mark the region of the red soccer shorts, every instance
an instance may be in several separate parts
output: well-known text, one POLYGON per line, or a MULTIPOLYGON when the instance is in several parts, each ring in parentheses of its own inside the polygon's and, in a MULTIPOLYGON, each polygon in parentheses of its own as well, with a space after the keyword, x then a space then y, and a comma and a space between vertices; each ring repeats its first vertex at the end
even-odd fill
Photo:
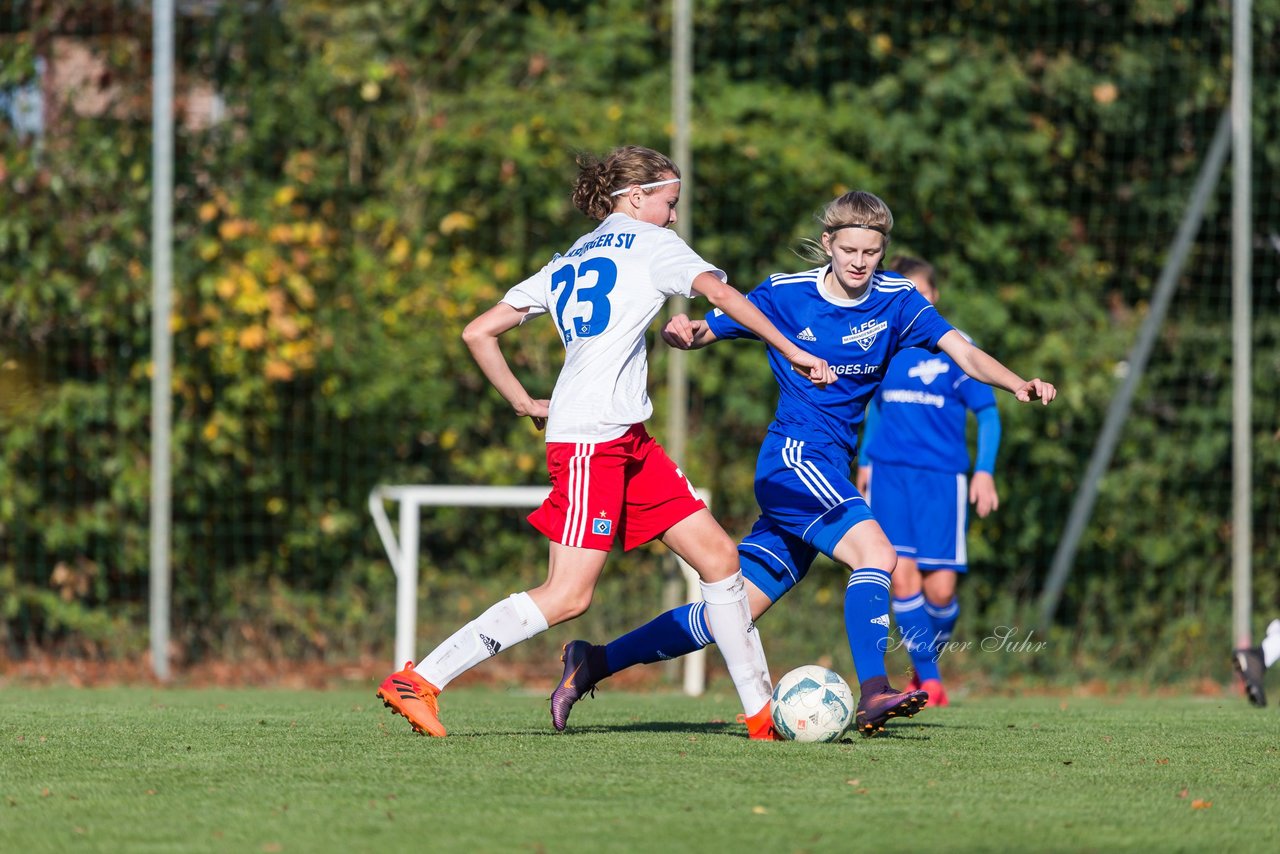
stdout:
POLYGON ((598 443, 547 443, 547 464, 552 486, 550 496, 528 518, 531 524, 548 538, 563 545, 608 551, 619 537, 626 551, 655 539, 706 505, 696 496, 684 475, 640 423, 615 440, 598 443))

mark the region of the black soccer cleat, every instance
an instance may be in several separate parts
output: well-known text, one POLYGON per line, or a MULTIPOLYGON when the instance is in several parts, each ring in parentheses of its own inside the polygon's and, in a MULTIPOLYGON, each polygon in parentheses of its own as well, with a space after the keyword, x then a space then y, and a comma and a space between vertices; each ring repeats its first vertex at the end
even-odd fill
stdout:
POLYGON ((1263 682, 1266 668, 1261 648, 1256 647, 1235 650, 1232 657, 1234 669, 1244 683, 1248 700, 1253 705, 1259 707, 1266 707, 1266 700, 1263 682))
POLYGON ((552 722, 555 729, 560 732, 564 731, 570 713, 575 703, 588 693, 593 697, 597 682, 607 676, 603 647, 594 646, 584 640, 574 640, 563 645, 561 659, 564 664, 564 670, 561 681, 550 697, 552 722))
POLYGON ((912 717, 928 703, 929 695, 923 690, 911 690, 900 692, 890 688, 869 698, 864 696, 860 699, 855 716, 855 728, 865 737, 873 736, 884 730, 885 723, 890 719, 896 717, 912 717))

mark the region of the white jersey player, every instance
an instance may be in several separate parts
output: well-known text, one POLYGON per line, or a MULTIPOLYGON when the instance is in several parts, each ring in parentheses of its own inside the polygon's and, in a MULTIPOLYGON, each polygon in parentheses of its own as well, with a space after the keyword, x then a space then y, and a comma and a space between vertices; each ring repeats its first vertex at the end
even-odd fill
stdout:
POLYGON ((551 541, 547 579, 541 586, 498 602, 454 634, 414 667, 412 661, 382 682, 377 695, 422 734, 445 736, 438 714, 438 695, 455 677, 501 651, 586 611, 609 550, 617 540, 627 550, 659 537, 700 574, 707 615, 742 702, 750 738, 774 739, 770 706, 771 685, 762 645, 754 627, 734 544, 643 424, 653 411, 647 393, 646 330, 669 296, 699 294, 784 354, 791 367, 821 386, 837 379, 826 362, 798 348, 726 280, 723 272, 700 257, 667 227, 675 222, 680 188, 679 170, 664 154, 633 145, 615 150, 603 161, 584 156, 573 198, 576 207, 601 224, 505 295, 503 300, 470 323, 462 336, 485 375, 520 416, 528 416, 547 431, 547 464, 553 490, 529 519, 551 541), (565 363, 549 400, 534 398, 513 374, 497 342, 500 335, 544 313, 549 315, 565 348, 565 363))

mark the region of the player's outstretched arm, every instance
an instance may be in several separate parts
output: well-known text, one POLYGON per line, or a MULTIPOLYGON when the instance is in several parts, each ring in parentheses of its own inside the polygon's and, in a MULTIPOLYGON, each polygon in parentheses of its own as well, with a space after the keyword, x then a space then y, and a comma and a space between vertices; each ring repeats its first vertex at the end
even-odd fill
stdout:
POLYGON ((501 350, 498 340, 499 336, 521 324, 528 310, 515 308, 505 303, 499 303, 470 322, 464 330, 462 337, 476 362, 491 383, 511 405, 518 416, 529 416, 539 431, 545 427, 550 401, 532 398, 511 370, 501 350))
POLYGON ((939 348, 953 359, 969 377, 1012 392, 1018 400, 1024 402, 1039 400, 1046 405, 1056 397, 1056 389, 1052 384, 1038 378, 1024 380, 992 356, 968 341, 957 330, 950 330, 939 341, 939 348))
POLYGON ((734 287, 722 281, 710 272, 697 275, 693 283, 693 289, 708 299, 715 306, 752 332, 783 355, 796 371, 808 377, 815 385, 824 386, 836 381, 836 374, 826 361, 799 348, 783 335, 763 313, 734 287))

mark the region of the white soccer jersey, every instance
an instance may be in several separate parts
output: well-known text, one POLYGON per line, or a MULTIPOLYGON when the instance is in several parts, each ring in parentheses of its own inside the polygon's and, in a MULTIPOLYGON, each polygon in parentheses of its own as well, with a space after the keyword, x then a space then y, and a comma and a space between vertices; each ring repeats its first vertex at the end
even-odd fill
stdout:
POLYGON ((691 296, 693 279, 707 271, 725 280, 725 273, 704 260, 673 231, 616 212, 529 278, 510 289, 502 300, 516 309, 529 309, 526 320, 550 312, 566 349, 565 362, 552 393, 546 432, 546 442, 600 442, 615 439, 653 414, 647 391, 646 330, 669 296, 691 296))

